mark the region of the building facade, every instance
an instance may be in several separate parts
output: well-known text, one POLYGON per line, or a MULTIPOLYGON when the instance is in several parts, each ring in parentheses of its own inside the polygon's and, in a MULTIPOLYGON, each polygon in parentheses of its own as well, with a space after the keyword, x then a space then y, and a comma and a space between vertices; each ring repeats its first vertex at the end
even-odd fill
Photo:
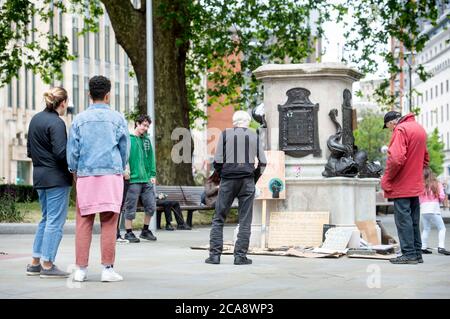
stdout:
MULTIPOLYGON (((111 23, 106 12, 99 20, 99 33, 88 33, 79 37, 78 33, 83 29, 83 16, 60 12, 59 8, 55 10, 53 19, 47 24, 42 24, 36 16, 31 21, 32 26, 41 31, 68 36, 70 53, 78 57, 73 61, 66 62, 63 67, 63 79, 54 81, 49 85, 44 83, 38 75, 34 75, 30 70, 21 69, 17 77, 0 89, 0 124, 2 128, 0 132, 0 182, 18 184, 32 184, 32 164, 26 153, 27 130, 32 116, 45 108, 43 97, 44 92, 53 86, 62 86, 68 91, 69 99, 69 106, 73 106, 74 114, 69 114, 63 117, 68 128, 74 116, 89 106, 88 87, 89 78, 95 75, 103 75, 111 79, 111 107, 123 113, 132 111, 137 103, 138 93, 137 80, 129 74, 133 71, 129 58, 121 47, 117 44, 111 23)), ((139 5, 138 1, 133 1, 135 6, 139 5)))
POLYGON ((430 38, 422 52, 417 55, 416 62, 422 64, 427 72, 431 74, 430 78, 423 82, 413 72, 412 85, 413 89, 419 93, 413 97, 412 106, 420 108, 418 120, 429 134, 436 128, 439 130, 441 140, 445 145, 445 157, 443 178, 450 178, 450 86, 450 44, 448 40, 450 39, 450 18, 446 15, 450 14, 450 3, 441 8, 441 16, 436 26, 426 25, 422 25, 423 32, 427 33, 430 38))

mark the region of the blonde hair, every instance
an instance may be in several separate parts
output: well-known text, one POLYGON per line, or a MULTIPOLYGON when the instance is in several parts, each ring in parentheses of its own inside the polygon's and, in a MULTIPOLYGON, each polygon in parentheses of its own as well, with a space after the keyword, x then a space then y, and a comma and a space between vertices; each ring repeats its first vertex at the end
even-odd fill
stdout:
POLYGON ((50 89, 44 93, 44 98, 47 110, 56 110, 60 104, 62 102, 67 100, 68 96, 67 92, 64 88, 60 87, 55 87, 50 89))

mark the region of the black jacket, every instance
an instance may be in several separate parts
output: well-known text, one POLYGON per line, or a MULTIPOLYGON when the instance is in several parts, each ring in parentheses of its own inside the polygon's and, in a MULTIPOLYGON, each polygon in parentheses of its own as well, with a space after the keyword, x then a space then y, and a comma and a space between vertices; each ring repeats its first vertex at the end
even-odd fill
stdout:
POLYGON ((68 169, 66 157, 66 153, 67 135, 65 123, 59 116, 57 112, 45 110, 34 115, 29 125, 27 145, 27 155, 32 159, 33 165, 33 184, 35 188, 63 187, 72 185, 72 177, 68 169))

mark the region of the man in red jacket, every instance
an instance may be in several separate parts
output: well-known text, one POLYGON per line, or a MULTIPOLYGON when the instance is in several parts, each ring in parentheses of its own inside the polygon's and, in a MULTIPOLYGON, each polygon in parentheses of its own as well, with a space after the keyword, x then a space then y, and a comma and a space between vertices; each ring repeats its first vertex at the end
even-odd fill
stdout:
POLYGON ((421 237, 419 225, 420 221, 420 212, 419 195, 424 191, 423 168, 429 164, 429 157, 426 145, 427 136, 425 131, 422 126, 415 121, 414 114, 411 113, 403 117, 398 112, 390 111, 384 116, 384 128, 388 128, 393 131, 388 150, 388 155, 385 172, 381 181, 381 186, 384 191, 384 197, 394 199, 394 207, 395 221, 400 242, 402 255, 396 258, 391 259, 390 262, 394 264, 415 264, 423 262, 421 251, 421 237))

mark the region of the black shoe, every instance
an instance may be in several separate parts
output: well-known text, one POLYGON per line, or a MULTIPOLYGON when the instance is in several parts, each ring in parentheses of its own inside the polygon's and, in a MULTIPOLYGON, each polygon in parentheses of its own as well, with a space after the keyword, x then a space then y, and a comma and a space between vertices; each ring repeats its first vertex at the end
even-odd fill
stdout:
POLYGON ((26 274, 29 276, 35 276, 40 275, 40 273, 42 269, 41 264, 35 265, 28 264, 26 270, 26 274))
POLYGON ((417 257, 418 264, 419 263, 423 263, 424 262, 422 257, 417 257))
POLYGON ((170 223, 165 226, 165 230, 170 231, 174 231, 175 229, 170 223))
POLYGON ((212 264, 220 264, 220 255, 210 255, 205 261, 205 263, 212 264))
POLYGON ((142 231, 139 237, 143 239, 145 239, 151 241, 156 241, 157 239, 152 233, 150 230, 142 230, 142 231))
POLYGON ((409 258, 403 255, 398 257, 390 259, 389 261, 393 264, 418 264, 418 262, 417 258, 409 258))
POLYGON ((450 255, 450 251, 449 251, 444 248, 438 248, 438 253, 441 254, 446 255, 450 255))
POLYGON ((422 251, 422 254, 432 254, 432 252, 433 251, 429 250, 429 248, 424 249, 420 250, 422 251))
POLYGON ((124 235, 124 239, 129 241, 129 243, 139 243, 140 241, 134 234, 133 232, 129 232, 131 233, 127 233, 124 235))
POLYGON ((181 224, 183 225, 177 225, 177 230, 191 230, 191 227, 186 224, 181 224))
POLYGON ((234 259, 234 265, 245 265, 252 264, 252 260, 247 258, 248 257, 244 257, 236 256, 234 259))

